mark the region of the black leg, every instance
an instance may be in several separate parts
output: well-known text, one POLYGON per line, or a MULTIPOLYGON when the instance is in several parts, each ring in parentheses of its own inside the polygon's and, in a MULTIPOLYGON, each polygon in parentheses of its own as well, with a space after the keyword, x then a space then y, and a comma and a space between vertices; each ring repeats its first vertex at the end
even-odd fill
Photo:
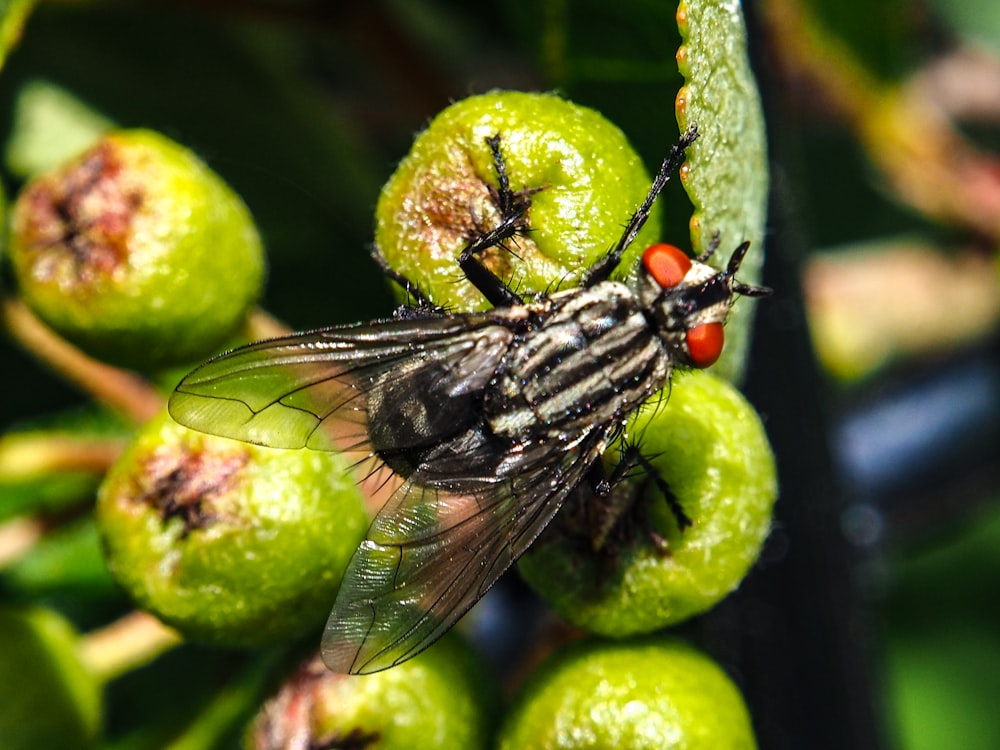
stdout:
MULTIPOLYGON (((491 189, 494 194, 501 216, 505 217, 518 212, 516 204, 518 196, 511 190, 505 161, 500 146, 501 139, 499 133, 486 139, 487 144, 490 148, 495 170, 498 180, 498 187, 495 192, 491 189)), ((527 209, 527 204, 523 207, 527 209)))
POLYGON ((696 127, 692 126, 680 139, 662 163, 659 171, 645 199, 631 217, 619 241, 606 256, 590 267, 584 275, 581 286, 588 287, 607 280, 617 267, 624 252, 633 241, 648 219, 652 206, 672 174, 680 165, 683 160, 685 151, 699 137, 696 127))
POLYGON ((502 219, 500 224, 465 247, 458 256, 459 265, 469 282, 473 284, 494 307, 507 307, 523 304, 523 299, 507 285, 505 281, 497 276, 482 264, 476 256, 480 253, 492 247, 501 245, 518 231, 523 215, 516 214, 502 219))
POLYGON ((654 483, 664 497, 680 529, 686 528, 692 525, 692 521, 683 509, 678 499, 669 486, 649 460, 643 456, 637 447, 633 446, 627 450, 623 461, 630 460, 634 461, 634 465, 639 465, 644 468, 647 478, 654 483))
POLYGON ((508 287, 504 280, 498 277, 482 264, 476 256, 491 247, 502 246, 518 232, 524 230, 524 217, 530 205, 530 195, 537 190, 511 191, 505 163, 500 147, 500 136, 496 135, 486 139, 491 150, 498 181, 498 188, 493 193, 500 215, 500 223, 490 231, 483 233, 467 245, 458 256, 459 264, 466 277, 494 307, 521 305, 524 301, 519 295, 508 287))
POLYGON ((696 260, 702 263, 707 263, 710 258, 714 255, 720 244, 720 236, 717 230, 713 234, 708 246, 705 251, 696 258, 696 260))
POLYGON ((681 531, 693 524, 677 498, 649 460, 642 454, 637 446, 630 446, 624 450, 620 461, 609 475, 601 461, 596 461, 589 471, 588 479, 593 495, 586 511, 587 524, 593 549, 598 550, 603 549, 611 533, 630 518, 633 511, 642 512, 641 524, 657 549, 663 550, 667 548, 666 540, 655 531, 646 514, 649 506, 645 504, 636 505, 636 500, 643 497, 651 484, 655 485, 665 499, 681 531), (645 473, 640 486, 629 492, 616 492, 615 488, 637 467, 641 467, 645 473))
POLYGON ((417 285, 404 275, 389 265, 378 249, 374 248, 370 253, 373 260, 385 276, 405 290, 413 300, 417 307, 421 309, 436 310, 440 309, 431 300, 417 285))

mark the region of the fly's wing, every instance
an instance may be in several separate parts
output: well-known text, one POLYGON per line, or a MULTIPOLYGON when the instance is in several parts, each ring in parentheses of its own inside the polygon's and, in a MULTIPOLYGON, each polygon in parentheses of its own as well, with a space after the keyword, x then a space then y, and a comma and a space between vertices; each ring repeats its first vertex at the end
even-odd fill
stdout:
POLYGON ((183 378, 169 401, 169 412, 178 423, 202 432, 276 448, 307 448, 367 454, 433 444, 456 432, 456 415, 466 412, 496 368, 512 337, 511 331, 482 315, 471 314, 388 321, 308 332, 248 345, 214 358, 183 378))
POLYGON ((577 487, 608 442, 608 430, 593 430, 573 446, 558 442, 510 445, 479 425, 431 453, 383 507, 349 565, 324 634, 322 652, 325 664, 336 672, 361 674, 375 672, 409 659, 440 637, 484 594, 548 524, 570 491, 577 487))

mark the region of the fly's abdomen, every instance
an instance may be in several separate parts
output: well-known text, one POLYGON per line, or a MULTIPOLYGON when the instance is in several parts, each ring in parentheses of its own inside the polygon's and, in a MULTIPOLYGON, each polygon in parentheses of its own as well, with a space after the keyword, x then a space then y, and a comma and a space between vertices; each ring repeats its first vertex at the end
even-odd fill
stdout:
POLYGON ((501 370, 487 390, 483 408, 495 434, 517 438, 586 434, 592 426, 608 425, 636 407, 664 383, 669 373, 670 359, 639 309, 632 292, 619 283, 607 282, 588 289, 578 289, 551 296, 540 311, 542 324, 516 341, 507 354, 501 370))

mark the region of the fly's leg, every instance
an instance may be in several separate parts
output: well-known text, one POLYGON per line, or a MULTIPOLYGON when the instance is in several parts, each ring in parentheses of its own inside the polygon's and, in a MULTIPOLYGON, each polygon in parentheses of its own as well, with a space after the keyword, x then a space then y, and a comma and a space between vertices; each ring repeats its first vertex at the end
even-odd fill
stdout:
POLYGON ((371 253, 371 257, 384 275, 403 289, 415 304, 415 308, 400 308, 400 310, 414 309, 418 311, 440 311, 441 308, 433 303, 427 294, 422 291, 419 286, 403 274, 390 266, 376 247, 371 253))
POLYGON ((620 263, 622 255, 648 220, 651 208, 673 173, 680 165, 683 160, 686 149, 697 139, 699 135, 695 126, 691 126, 663 161, 656 177, 645 199, 633 214, 617 244, 601 259, 589 268, 583 277, 581 287, 591 287, 608 279, 620 263))
POLYGON ((647 479, 653 483, 664 497, 674 517, 679 529, 683 530, 693 524, 692 520, 685 512, 678 499, 667 483, 648 459, 639 451, 638 447, 634 446, 627 449, 623 462, 630 460, 634 461, 635 465, 642 466, 646 473, 647 479))
MULTIPOLYGON (((480 232, 458 255, 459 265, 467 279, 476 287, 493 306, 510 306, 523 304, 522 298, 503 281, 482 264, 476 256, 491 247, 502 246, 517 233, 524 230, 524 219, 530 204, 530 195, 542 188, 527 189, 516 191, 511 190, 505 162, 500 147, 500 136, 498 134, 486 139, 491 151, 498 180, 498 188, 489 187, 500 214, 500 221, 497 226, 486 232, 480 232)), ((419 286, 403 274, 390 266, 376 247, 370 255, 384 275, 405 290, 415 303, 415 307, 402 307, 396 310, 397 316, 443 311, 419 286)))
POLYGON ((465 247, 458 256, 459 265, 466 277, 494 307, 505 307, 523 304, 523 299, 479 260, 478 255, 491 247, 502 246, 518 232, 524 230, 524 219, 531 202, 530 195, 538 189, 529 189, 515 192, 511 190, 505 164, 500 147, 500 136, 496 135, 486 139, 491 150, 499 186, 495 191, 491 189, 500 214, 500 221, 496 227, 481 234, 465 247))
POLYGON ((712 235, 708 246, 703 253, 702 253, 695 259, 702 263, 707 263, 717 250, 720 244, 720 236, 717 230, 712 235))
POLYGON ((647 458, 642 454, 637 446, 630 446, 624 452, 619 462, 609 476, 600 461, 596 462, 590 471, 590 484, 595 497, 599 502, 592 505, 588 513, 592 544, 595 550, 603 548, 611 532, 628 518, 631 512, 638 510, 644 513, 643 525, 656 547, 662 550, 666 550, 666 541, 654 530, 646 513, 649 506, 644 503, 637 504, 637 499, 643 497, 652 484, 663 495, 680 530, 692 525, 692 521, 683 509, 678 499, 666 482, 647 458), (622 481, 637 467, 644 469, 644 478, 640 485, 627 492, 616 492, 616 488, 625 486, 622 481))
POLYGON ((459 264, 467 280, 475 286, 494 307, 509 307, 523 304, 523 298, 510 288, 505 281, 488 269, 476 256, 487 249, 501 244, 514 235, 519 228, 523 214, 518 214, 502 219, 498 226, 482 235, 464 248, 458 256, 459 264))

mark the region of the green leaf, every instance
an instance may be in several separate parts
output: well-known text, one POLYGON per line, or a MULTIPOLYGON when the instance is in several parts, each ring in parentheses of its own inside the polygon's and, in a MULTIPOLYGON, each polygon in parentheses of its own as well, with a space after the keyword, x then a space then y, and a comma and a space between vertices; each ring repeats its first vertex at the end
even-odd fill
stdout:
POLYGON ((893 575, 884 613, 888 636, 886 647, 886 692, 888 716, 896 733, 896 746, 916 750, 958 746, 964 750, 984 750, 1000 747, 1000 722, 996 714, 996 696, 1000 694, 1000 623, 995 604, 996 581, 1000 579, 1000 505, 994 492, 980 510, 970 514, 959 524, 946 528, 934 538, 901 550, 891 559, 893 575))
POLYGON ((77 636, 70 624, 54 612, 40 607, 18 608, 5 606, 0 611, 0 673, 7 677, 0 685, 0 736, 6 750, 24 750, 40 748, 86 748, 94 746, 100 719, 101 696, 99 686, 80 661, 76 650, 77 636))
POLYGON ((66 472, 31 478, 21 481, 7 481, 0 478, 0 522, 25 514, 57 512, 79 504, 86 499, 92 498, 99 483, 99 478, 90 472, 66 472))
POLYGON ((0 522, 21 515, 36 513, 56 513, 92 498, 103 473, 100 461, 91 460, 97 450, 114 451, 114 442, 127 440, 132 428, 116 416, 93 405, 39 416, 20 424, 16 428, 0 434, 0 522))
POLYGON ((28 15, 35 4, 35 0, 0 0, 0 67, 1 69, 10 51, 20 39, 23 28, 28 15))
POLYGON ((23 179, 51 170, 88 148, 104 133, 114 127, 113 122, 94 110, 66 89, 42 80, 33 80, 26 83, 19 91, 15 105, 12 133, 7 145, 5 160, 12 173, 23 179))
POLYGON ((990 48, 994 54, 1000 51, 1000 5, 993 0, 933 0, 928 5, 937 13, 971 46, 982 45, 990 48))
POLYGON ((4 574, 4 582, 11 589, 25 595, 56 595, 60 594, 109 597, 117 591, 104 562, 97 530, 92 518, 89 516, 46 534, 28 554, 14 563, 4 574))
MULTIPOLYGON (((746 47, 746 30, 739 3, 734 0, 690 0, 679 5, 677 16, 682 39, 677 61, 686 82, 676 99, 677 119, 682 131, 696 123, 702 136, 688 152, 688 169, 684 183, 695 209, 691 224, 692 243, 697 253, 704 252, 717 233, 721 245, 713 263, 724 267, 733 248, 746 239, 753 244, 740 271, 740 280, 749 283, 758 281, 763 263, 763 246, 769 179, 764 120, 758 91, 750 68, 746 47)), ((737 304, 728 321, 728 347, 713 372, 736 382, 742 378, 754 305, 745 299, 737 304)))

